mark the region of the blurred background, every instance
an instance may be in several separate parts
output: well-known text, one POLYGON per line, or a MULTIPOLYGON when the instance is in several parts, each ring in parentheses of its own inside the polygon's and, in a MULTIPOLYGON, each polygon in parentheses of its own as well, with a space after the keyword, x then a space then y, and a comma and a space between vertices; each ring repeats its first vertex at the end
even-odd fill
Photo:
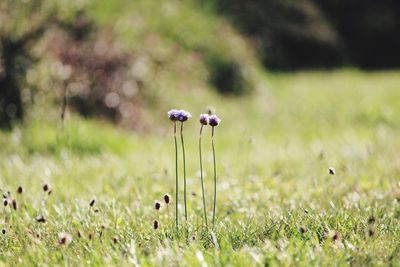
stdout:
POLYGON ((202 101, 195 96, 219 95, 230 99, 268 90, 268 73, 337 68, 353 68, 370 70, 400 68, 400 2, 395 0, 164 0, 113 0, 0 0, 0 128, 9 129, 33 117, 52 117, 62 120, 68 111, 87 117, 94 117, 113 122, 125 128, 140 131, 153 130, 153 121, 171 107, 179 106, 183 99, 181 95, 194 97, 194 102, 202 101))

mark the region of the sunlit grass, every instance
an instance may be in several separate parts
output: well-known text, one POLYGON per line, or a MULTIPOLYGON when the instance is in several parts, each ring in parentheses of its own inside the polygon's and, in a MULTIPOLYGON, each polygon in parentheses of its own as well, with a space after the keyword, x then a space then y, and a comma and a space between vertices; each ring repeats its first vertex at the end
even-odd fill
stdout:
MULTIPOLYGON (((400 83, 399 72, 366 73, 348 70, 344 71, 269 75, 269 90, 244 98, 224 98, 209 92, 184 91, 177 97, 194 116, 205 112, 208 105, 213 105, 224 122, 218 127, 216 147, 218 154, 218 200, 215 239, 199 231, 204 217, 198 157, 198 121, 185 122, 185 136, 189 221, 189 242, 182 233, 178 241, 175 236, 174 197, 168 207, 163 201, 159 212, 154 207, 154 200, 161 200, 165 194, 174 196, 175 174, 170 122, 165 117, 166 110, 151 110, 156 115, 154 132, 140 134, 123 131, 108 123, 82 119, 68 114, 63 132, 58 121, 43 115, 57 110, 42 112, 33 111, 34 119, 10 132, 0 132, 0 187, 10 200, 17 199, 18 210, 9 205, 2 209, 0 228, 5 230, 5 234, 0 233, 0 260, 7 265, 57 264, 84 265, 127 265, 137 261, 140 265, 218 265, 250 266, 267 264, 304 266, 317 265, 385 265, 399 263, 400 217, 400 162, 398 155, 400 148, 400 92, 396 86, 400 83), (68 233, 73 238, 69 245, 58 244, 61 233, 68 233), (50 197, 42 188, 46 183, 53 189, 50 197), (35 221, 40 214, 46 219, 45 224, 35 221), (154 231, 153 222, 156 218, 161 226, 154 231), (330 166, 336 169, 336 175, 327 174, 330 166), (24 188, 23 194, 16 194, 18 185, 24 188)), ((205 188, 213 188, 212 152, 204 148, 203 161, 205 188)), ((205 148, 210 142, 211 128, 205 127, 202 141, 205 148)), ((212 210, 212 193, 209 189, 206 193, 208 211, 212 210)))

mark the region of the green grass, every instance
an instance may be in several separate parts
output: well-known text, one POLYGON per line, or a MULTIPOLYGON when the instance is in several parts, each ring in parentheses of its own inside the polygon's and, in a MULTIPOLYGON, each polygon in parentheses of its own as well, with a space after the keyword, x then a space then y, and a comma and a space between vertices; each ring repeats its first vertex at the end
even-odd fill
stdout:
MULTIPOLYGON (((57 119, 57 111, 33 108, 27 123, 9 132, 0 132, 0 188, 17 200, 19 210, 15 211, 8 206, 1 209, 0 229, 5 229, 5 234, 0 233, 0 260, 3 265, 88 265, 130 265, 136 261, 142 266, 174 266, 179 265, 208 266, 288 266, 397 265, 400 261, 400 163, 398 155, 400 148, 400 109, 399 72, 358 72, 351 69, 333 72, 311 72, 288 74, 268 74, 268 90, 260 90, 251 96, 240 98, 225 98, 204 90, 182 91, 173 103, 176 107, 189 109, 195 117, 186 124, 185 135, 189 198, 189 241, 185 241, 183 231, 178 241, 174 234, 174 197, 168 208, 164 205, 158 213, 152 205, 166 193, 174 196, 174 151, 171 125, 166 118, 166 110, 153 109, 154 129, 147 133, 124 132, 105 122, 89 121, 69 115, 63 132, 57 119), (202 230, 202 204, 197 145, 198 122, 197 115, 209 105, 214 106, 223 121, 216 131, 216 142, 219 184, 215 241, 202 230), (72 242, 67 246, 58 244, 59 234, 64 232, 72 235, 72 242), (49 197, 41 188, 46 183, 52 187, 52 193, 49 197), (153 219, 160 220, 160 229, 153 230, 153 219), (45 216, 45 224, 34 221, 37 215, 45 216), (336 169, 336 176, 329 175, 327 169, 332 166, 336 169), (25 188, 22 195, 15 193, 18 186, 25 188), (89 202, 96 199, 94 206, 90 209, 89 202), (367 223, 372 215, 376 222, 367 223), (335 231, 340 238, 334 240, 335 231)), ((205 129, 203 140, 203 160, 209 216, 212 209, 212 157, 210 143, 210 129, 205 129)))

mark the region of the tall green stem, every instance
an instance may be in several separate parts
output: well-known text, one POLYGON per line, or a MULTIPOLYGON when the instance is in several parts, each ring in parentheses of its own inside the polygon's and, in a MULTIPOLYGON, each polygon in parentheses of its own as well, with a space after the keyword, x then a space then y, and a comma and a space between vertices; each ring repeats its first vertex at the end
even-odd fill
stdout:
POLYGON ((200 169, 201 183, 202 189, 203 205, 204 215, 205 223, 208 230, 208 225, 206 209, 205 196, 204 184, 203 175, 202 158, 202 145, 201 147, 202 135, 203 125, 201 125, 199 137, 199 153, 200 165, 200 169))
POLYGON ((178 193, 179 189, 178 172, 178 150, 177 146, 176 127, 176 122, 174 122, 174 133, 175 151, 175 162, 176 180, 176 197, 175 201, 176 209, 176 219, 175 217, 176 223, 176 232, 179 237, 179 220, 178 201, 178 193))
POLYGON ((183 133, 183 122, 181 122, 181 132, 180 130, 182 148, 183 158, 183 167, 184 185, 184 202, 185 214, 185 218, 186 224, 188 219, 187 208, 187 188, 186 175, 186 171, 185 154, 184 140, 183 133))
POLYGON ((212 220, 213 228, 214 230, 215 223, 216 209, 217 187, 217 182, 216 165, 215 149, 214 142, 214 127, 212 127, 212 141, 211 139, 212 145, 213 156, 214 174, 214 194, 213 211, 213 218, 212 220))

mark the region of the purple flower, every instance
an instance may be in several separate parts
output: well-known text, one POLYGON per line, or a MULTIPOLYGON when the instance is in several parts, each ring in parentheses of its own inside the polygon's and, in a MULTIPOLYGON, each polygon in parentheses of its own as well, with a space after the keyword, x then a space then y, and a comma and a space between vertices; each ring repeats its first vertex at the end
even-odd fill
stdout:
POLYGON ((201 114, 199 120, 202 125, 208 125, 209 121, 209 115, 207 114, 201 114))
POLYGON ((177 121, 180 113, 180 111, 175 109, 171 109, 173 110, 168 111, 168 118, 172 121, 174 122, 177 121))
POLYGON ((210 115, 209 118, 209 125, 213 127, 216 126, 218 126, 221 121, 222 120, 215 115, 210 115))
POLYGON ((179 110, 177 114, 177 118, 180 122, 184 122, 188 120, 190 117, 191 119, 191 114, 187 111, 183 110, 179 110))

